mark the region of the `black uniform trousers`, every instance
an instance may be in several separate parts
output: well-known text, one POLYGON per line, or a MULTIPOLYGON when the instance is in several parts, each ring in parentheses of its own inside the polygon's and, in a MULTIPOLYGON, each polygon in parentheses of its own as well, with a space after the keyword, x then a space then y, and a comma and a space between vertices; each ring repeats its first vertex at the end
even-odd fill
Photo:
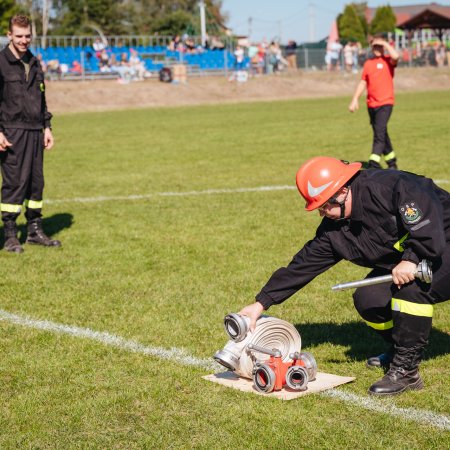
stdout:
POLYGON ((12 146, 5 151, 0 153, 2 179, 1 198, 2 221, 16 220, 21 211, 22 205, 25 204, 26 208, 25 217, 30 221, 41 217, 42 199, 44 186, 43 163, 44 142, 42 130, 8 129, 3 132, 12 146))
MULTIPOLYGON (((433 305, 450 299, 450 244, 448 242, 441 259, 433 263, 433 277, 431 285, 417 279, 399 289, 393 283, 387 283, 359 288, 355 292, 353 296, 356 309, 369 326, 379 333, 384 340, 393 344, 397 347, 409 348, 413 347, 424 348, 427 343, 432 324, 433 305)), ((369 273, 368 278, 387 274, 391 272, 380 269, 376 269, 369 273)))
POLYGON ((375 108, 368 108, 368 111, 373 132, 373 139, 372 154, 370 159, 378 163, 380 162, 382 154, 385 157, 386 161, 395 162, 396 157, 394 152, 388 132, 387 127, 388 122, 393 110, 393 105, 385 105, 375 108))

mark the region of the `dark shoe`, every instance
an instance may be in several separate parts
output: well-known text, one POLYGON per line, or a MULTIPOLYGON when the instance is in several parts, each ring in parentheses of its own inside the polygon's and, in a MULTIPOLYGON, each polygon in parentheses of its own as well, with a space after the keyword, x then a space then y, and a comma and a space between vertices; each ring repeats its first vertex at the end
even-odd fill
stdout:
POLYGON ((395 158, 393 159, 392 159, 388 161, 386 161, 387 164, 389 169, 398 170, 398 168, 397 163, 395 158))
POLYGON ((389 368, 390 363, 392 362, 393 356, 393 349, 389 349, 388 351, 377 356, 369 357, 366 363, 367 367, 372 368, 389 368))
POLYGON ((5 221, 4 224, 4 239, 5 237, 4 249, 9 252, 16 253, 23 253, 23 248, 20 243, 17 237, 17 232, 18 232, 16 224, 14 221, 5 221))
POLYGON ((369 160, 367 163, 367 168, 370 169, 381 169, 381 165, 379 163, 372 160, 369 160))
POLYGON ((409 389, 414 390, 422 389, 424 385, 417 368, 409 371, 403 368, 395 367, 396 366, 390 368, 386 375, 380 380, 374 383, 369 389, 369 394, 382 396, 385 395, 394 395, 399 394, 409 389))
POLYGON ((60 247, 62 243, 58 240, 54 240, 48 237, 44 232, 42 228, 42 219, 36 219, 28 223, 27 230, 27 236, 26 243, 31 244, 40 245, 48 247, 60 247))

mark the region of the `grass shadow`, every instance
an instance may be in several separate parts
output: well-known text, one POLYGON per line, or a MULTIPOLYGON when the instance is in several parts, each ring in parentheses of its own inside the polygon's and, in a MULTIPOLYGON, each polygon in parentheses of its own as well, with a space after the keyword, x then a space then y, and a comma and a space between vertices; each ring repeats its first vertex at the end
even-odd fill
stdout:
MULTIPOLYGON (((310 323, 296 324, 295 326, 301 335, 302 341, 302 347, 306 348, 326 343, 330 343, 344 346, 349 348, 344 352, 349 358, 361 361, 367 359, 367 357, 379 354, 388 347, 380 337, 366 325, 361 322, 354 321, 342 324, 332 323, 310 323)), ((430 332, 429 344, 425 351, 424 359, 429 359, 450 353, 450 335, 434 328, 430 332)))

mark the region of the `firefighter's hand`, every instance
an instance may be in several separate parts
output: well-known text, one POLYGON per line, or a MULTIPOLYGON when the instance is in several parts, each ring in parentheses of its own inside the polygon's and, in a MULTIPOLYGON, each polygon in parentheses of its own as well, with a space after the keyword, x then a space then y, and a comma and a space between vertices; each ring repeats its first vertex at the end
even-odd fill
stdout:
POLYGON ((415 274, 417 266, 415 263, 409 261, 403 260, 392 270, 393 281, 399 289, 403 285, 415 280, 415 274))
POLYGON ((50 150, 53 146, 54 144, 54 140, 52 132, 50 128, 45 128, 44 133, 44 147, 46 150, 50 150))
POLYGON ((353 99, 350 104, 349 107, 349 111, 353 113, 359 109, 359 104, 358 99, 353 99))
POLYGON ((246 306, 238 313, 238 314, 249 317, 250 319, 250 331, 254 331, 256 326, 256 322, 257 320, 261 315, 264 310, 264 309, 261 303, 257 302, 254 303, 246 306))
POLYGON ((0 151, 6 151, 8 146, 9 147, 12 146, 12 143, 8 141, 4 134, 1 131, 0 133, 0 151))

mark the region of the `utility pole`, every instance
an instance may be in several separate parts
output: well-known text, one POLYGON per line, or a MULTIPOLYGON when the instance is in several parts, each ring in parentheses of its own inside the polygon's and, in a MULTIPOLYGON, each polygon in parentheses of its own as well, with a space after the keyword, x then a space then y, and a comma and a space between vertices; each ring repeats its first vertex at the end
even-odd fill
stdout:
POLYGON ((201 30, 201 43, 202 47, 205 47, 206 43, 206 29, 205 10, 205 4, 204 0, 200 0, 199 3, 200 12, 201 30))
POLYGON ((251 40, 252 30, 252 21, 253 21, 252 17, 249 17, 248 20, 248 36, 249 40, 251 40))
POLYGON ((314 4, 311 0, 308 5, 309 14, 308 12, 309 20, 309 41, 311 42, 315 42, 316 38, 315 37, 315 6, 314 4))
POLYGON ((279 40, 279 44, 281 44, 282 38, 282 22, 280 19, 278 22, 278 30, 279 40))
POLYGON ((46 41, 48 29, 49 21, 49 9, 48 0, 44 0, 43 2, 42 11, 42 42, 41 44, 44 49, 46 48, 46 41))

